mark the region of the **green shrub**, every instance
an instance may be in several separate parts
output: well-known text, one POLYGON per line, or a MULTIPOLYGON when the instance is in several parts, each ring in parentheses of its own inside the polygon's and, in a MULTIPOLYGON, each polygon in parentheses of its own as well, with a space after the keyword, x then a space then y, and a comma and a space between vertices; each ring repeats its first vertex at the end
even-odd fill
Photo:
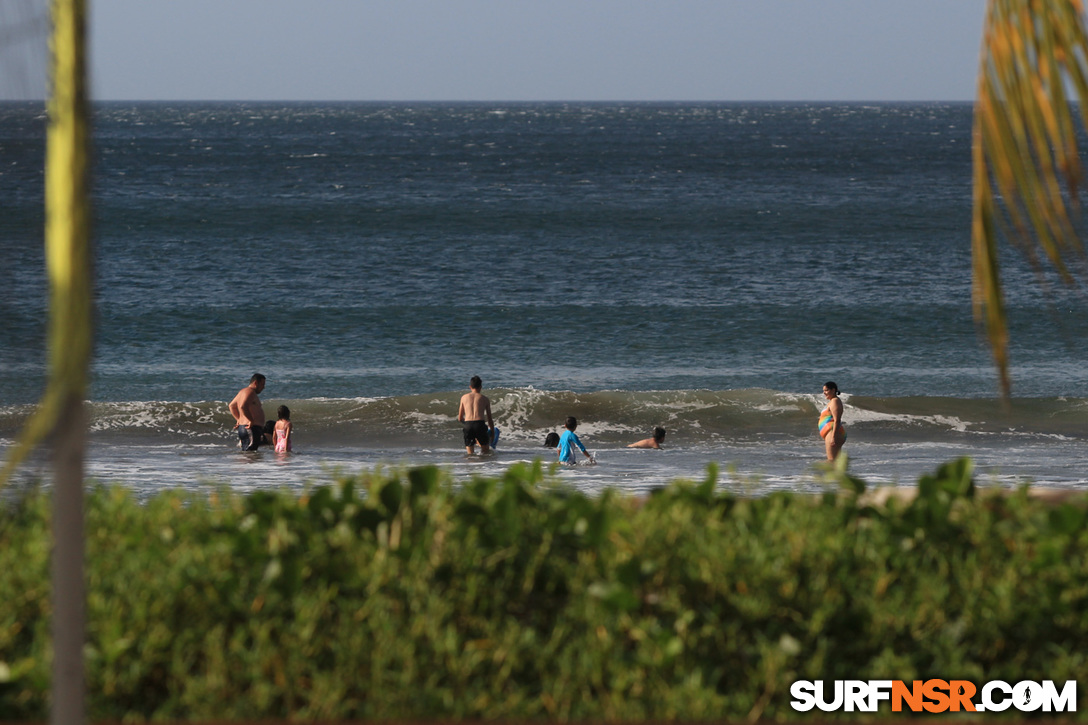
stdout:
MULTIPOLYGON (((1084 504, 1040 504, 1023 490, 1006 497, 980 494, 964 459, 920 479, 917 499, 876 507, 865 504, 863 483, 838 473, 845 494, 738 497, 718 488, 715 469, 700 483, 677 483, 640 500, 608 491, 593 497, 560 486, 538 464, 512 467, 503 477, 458 483, 436 467, 367 474, 310 489, 303 495, 164 492, 141 504, 122 487, 97 487, 86 497, 88 711, 92 720, 377 719, 717 720, 751 718, 794 719, 788 689, 795 679, 1080 679, 1088 670, 1088 565, 1084 504)), ((49 683, 49 499, 35 491, 0 513, 0 720, 46 719, 49 683)))

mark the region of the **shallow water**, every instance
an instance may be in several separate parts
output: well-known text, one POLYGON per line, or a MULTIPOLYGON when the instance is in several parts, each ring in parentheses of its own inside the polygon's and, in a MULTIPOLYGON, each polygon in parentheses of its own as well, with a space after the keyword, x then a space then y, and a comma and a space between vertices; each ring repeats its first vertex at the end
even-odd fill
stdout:
MULTIPOLYGON (((337 466, 349 471, 380 465, 439 463, 465 477, 536 457, 543 436, 572 414, 601 465, 559 472, 578 487, 644 490, 677 477, 701 478, 710 460, 737 467, 745 486, 807 490, 819 486, 812 467, 823 455, 814 428, 822 382, 833 378, 846 394, 852 468, 874 482, 910 482, 948 458, 970 454, 996 484, 1033 479, 1055 485, 1083 486, 1088 350, 1084 299, 1056 287, 1046 293, 1026 263, 1011 255, 1005 264, 1013 345, 1014 409, 1007 413, 995 400, 997 378, 970 316, 970 105, 958 104, 112 104, 97 105, 95 187, 98 324, 91 402, 93 475, 149 491, 163 485, 300 486, 337 466), (268 375, 266 414, 286 403, 298 430, 298 453, 287 460, 233 452, 225 404, 256 370, 268 375), (462 459, 455 402, 472 374, 482 375, 506 441, 498 457, 481 463, 462 459), (625 444, 646 436, 655 424, 670 430, 665 452, 626 451, 625 444)), ((44 383, 45 299, 41 201, 44 115, 38 106, 0 103, 1 268, 0 331, 0 446, 10 443, 44 383)))

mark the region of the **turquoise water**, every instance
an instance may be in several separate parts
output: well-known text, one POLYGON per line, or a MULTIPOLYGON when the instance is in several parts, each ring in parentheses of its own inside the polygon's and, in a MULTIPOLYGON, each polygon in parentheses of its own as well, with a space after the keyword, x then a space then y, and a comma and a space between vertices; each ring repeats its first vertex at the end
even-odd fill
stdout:
MULTIPOLYGON (((146 482, 220 480, 248 487, 324 475, 324 467, 431 461, 478 471, 461 458, 455 401, 473 373, 491 390, 507 453, 484 468, 534 458, 545 433, 573 413, 603 463, 578 473, 587 487, 648 485, 676 475, 698 476, 712 459, 784 487, 813 486, 811 464, 823 454, 814 427, 822 383, 832 378, 846 394, 851 453, 859 473, 881 481, 907 480, 954 454, 971 453, 1000 482, 1034 476, 1062 486, 1083 484, 1087 309, 1078 293, 1040 287, 1029 267, 1012 255, 1006 262, 1012 324, 1015 407, 1010 415, 994 403, 996 375, 971 319, 969 276, 971 106, 960 104, 110 104, 97 106, 95 185, 98 321, 93 390, 92 470, 104 478, 146 482), (288 461, 262 457, 237 467, 224 405, 256 370, 269 376, 265 409, 290 404, 299 434, 300 453, 288 461), (670 429, 666 452, 628 451, 622 446, 660 424, 670 429)), ((5 297, 0 304, 0 443, 9 441, 42 388, 45 320, 41 193, 43 113, 33 104, 2 104, 0 108, 0 246, 5 297)))

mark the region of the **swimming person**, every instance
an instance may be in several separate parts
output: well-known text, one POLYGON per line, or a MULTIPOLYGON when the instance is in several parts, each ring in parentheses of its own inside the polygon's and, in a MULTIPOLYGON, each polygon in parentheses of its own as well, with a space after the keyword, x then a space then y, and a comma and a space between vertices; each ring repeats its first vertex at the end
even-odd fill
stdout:
POLYGON ((566 419, 565 425, 566 429, 560 437, 558 445, 559 457, 560 462, 567 464, 574 465, 576 461, 575 447, 581 450, 584 455, 592 462, 595 462, 593 456, 590 455, 578 437, 574 432, 577 426, 577 421, 575 417, 571 416, 566 419))
POLYGON ((666 434, 666 430, 662 427, 656 426, 653 430, 651 438, 644 439, 628 445, 629 448, 660 449, 666 434))
POLYGON ((843 404, 839 397, 839 391, 835 382, 829 381, 823 385, 823 395, 828 401, 828 405, 820 414, 818 425, 819 434, 824 439, 827 461, 834 461, 838 455, 847 438, 845 427, 842 423, 843 404))
POLYGON ((478 376, 473 376, 470 381, 470 392, 461 397, 457 418, 463 425, 463 440, 467 453, 471 455, 475 452, 475 444, 480 443, 482 455, 490 453, 490 442, 494 434, 495 427, 493 422, 490 402, 488 398, 481 394, 482 386, 482 379, 478 376))
POLYGON ((278 453, 290 452, 292 448, 291 436, 292 426, 290 419, 290 411, 287 406, 281 405, 277 410, 277 420, 273 432, 273 437, 274 451, 278 453))
POLYGON ((266 420, 263 429, 263 433, 261 441, 261 445, 266 446, 272 446, 274 441, 274 434, 276 421, 266 420))
POLYGON ((256 451, 263 441, 265 417, 258 395, 265 388, 266 380, 265 376, 259 373, 254 373, 248 386, 239 391, 228 406, 230 411, 236 422, 235 428, 238 434, 240 447, 246 451, 256 451))

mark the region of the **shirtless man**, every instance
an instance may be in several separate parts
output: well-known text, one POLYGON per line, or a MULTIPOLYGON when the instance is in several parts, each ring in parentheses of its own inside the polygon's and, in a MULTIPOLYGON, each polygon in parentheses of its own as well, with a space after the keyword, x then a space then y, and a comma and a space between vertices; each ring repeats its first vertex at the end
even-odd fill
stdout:
POLYGON ((229 409, 236 422, 240 447, 245 451, 256 451, 263 440, 263 430, 265 422, 265 416, 258 395, 265 387, 265 376, 256 372, 251 378, 249 385, 240 391, 229 404, 229 409))
POLYGON ((461 397, 457 418, 463 424, 463 439, 468 454, 474 454, 476 442, 480 443, 482 455, 490 453, 490 441, 494 431, 490 402, 488 398, 481 394, 482 382, 479 376, 473 376, 470 381, 470 392, 461 397))

